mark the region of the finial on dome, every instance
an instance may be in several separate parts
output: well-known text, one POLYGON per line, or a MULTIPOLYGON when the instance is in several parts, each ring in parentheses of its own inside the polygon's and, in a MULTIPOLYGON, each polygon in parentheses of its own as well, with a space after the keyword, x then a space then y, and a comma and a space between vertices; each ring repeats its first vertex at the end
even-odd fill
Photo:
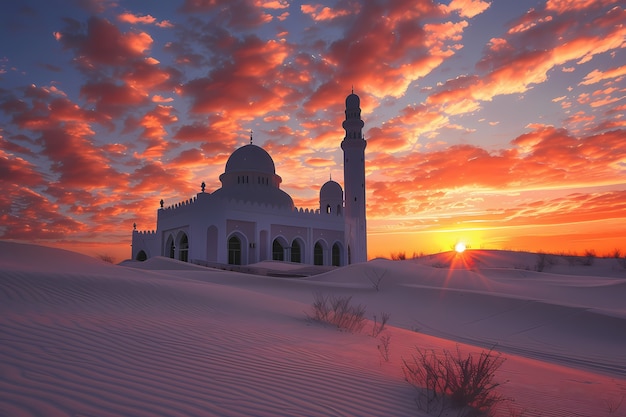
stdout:
POLYGON ((354 88, 352 84, 352 86, 351 93, 354 94, 354 88))
POLYGON ((254 143, 253 142, 253 131, 251 128, 250 133, 250 144, 254 143))
POLYGON ((329 180, 332 181, 332 171, 329 175, 329 180))

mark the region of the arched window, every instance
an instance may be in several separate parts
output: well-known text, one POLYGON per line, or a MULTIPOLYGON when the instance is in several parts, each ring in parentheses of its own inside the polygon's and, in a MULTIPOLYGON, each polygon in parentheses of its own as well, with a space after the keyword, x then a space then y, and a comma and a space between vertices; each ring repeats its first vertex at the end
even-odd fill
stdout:
POLYGON ((291 262, 299 263, 303 262, 301 260, 301 247, 298 241, 294 240, 292 243, 291 250, 291 262))
POLYGON ((188 256, 189 244, 187 235, 183 233, 183 234, 180 239, 179 246, 179 260, 183 261, 184 262, 188 262, 188 256))
POLYGON ((326 207, 326 213, 329 214, 331 213, 331 206, 328 204, 326 207))
POLYGON ((317 241, 314 247, 314 265, 323 265, 324 258, 323 255, 323 249, 322 245, 318 242, 317 241))
POLYGON ((241 265, 241 241, 237 236, 232 236, 228 241, 228 263, 235 265, 241 265))
POLYGON ((174 240, 172 235, 170 235, 167 241, 166 246, 166 253, 168 257, 174 259, 175 257, 175 249, 174 240))
POLYGON ((136 257, 136 260, 139 261, 143 261, 147 260, 147 255, 145 251, 141 250, 140 250, 136 257))
POLYGON ((284 249, 280 242, 276 238, 273 242, 272 249, 272 260, 283 261, 284 261, 284 249))
POLYGON ((332 265, 335 266, 340 266, 341 262, 341 253, 339 245, 335 243, 332 248, 332 265))

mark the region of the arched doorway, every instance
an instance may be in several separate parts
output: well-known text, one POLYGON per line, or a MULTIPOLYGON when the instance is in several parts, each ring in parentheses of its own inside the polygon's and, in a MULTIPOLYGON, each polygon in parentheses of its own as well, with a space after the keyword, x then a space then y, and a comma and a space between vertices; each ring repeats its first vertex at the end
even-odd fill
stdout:
POLYGON ((241 240, 236 236, 232 236, 228 241, 228 263, 234 265, 241 265, 241 240))
POLYGON ((167 240, 166 245, 166 250, 165 254, 170 258, 174 259, 175 257, 175 249, 174 240, 172 235, 170 235, 167 240))
POLYGON ((302 262, 301 250, 301 246, 298 240, 294 240, 292 243, 291 248, 291 262, 300 263, 302 262))
POLYGON ((332 265, 335 266, 340 266, 341 264, 341 251, 340 247, 338 243, 334 243, 332 247, 332 265))
POLYGON ((140 250, 138 254, 136 256, 136 260, 139 261, 143 261, 147 260, 147 255, 145 251, 144 250, 140 250))
POLYGON ((274 239, 272 246, 272 260, 283 261, 284 261, 284 248, 282 244, 280 243, 278 239, 274 239))
POLYGON ((320 242, 319 241, 315 243, 314 250, 314 265, 323 265, 324 263, 323 248, 320 242))
POLYGON ((179 238, 179 244, 178 242, 179 252, 179 260, 184 262, 188 262, 188 258, 189 246, 188 236, 184 233, 180 232, 182 233, 179 238))

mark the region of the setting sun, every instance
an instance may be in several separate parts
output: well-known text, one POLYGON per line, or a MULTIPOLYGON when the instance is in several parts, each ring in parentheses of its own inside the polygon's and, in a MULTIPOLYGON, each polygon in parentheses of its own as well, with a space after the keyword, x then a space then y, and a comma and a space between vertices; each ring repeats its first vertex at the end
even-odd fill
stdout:
POLYGON ((457 242, 455 246, 455 250, 457 253, 461 253, 465 251, 466 250, 466 246, 464 242, 457 242))

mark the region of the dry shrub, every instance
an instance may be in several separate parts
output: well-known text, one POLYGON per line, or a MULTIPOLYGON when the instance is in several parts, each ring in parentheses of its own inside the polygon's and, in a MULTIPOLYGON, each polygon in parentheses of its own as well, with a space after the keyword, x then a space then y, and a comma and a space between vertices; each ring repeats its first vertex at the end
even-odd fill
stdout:
POLYGON ((105 262, 113 264, 115 263, 115 259, 111 256, 107 254, 99 254, 98 257, 101 260, 105 262))
POLYGON ((352 305, 351 302, 352 297, 343 297, 330 295, 330 296, 319 293, 314 293, 314 300, 312 305, 313 309, 313 314, 308 317, 313 320, 331 324, 336 326, 337 328, 351 332, 360 332, 363 328, 365 324, 365 307, 361 305, 352 305))
POLYGON ((377 347, 381 356, 385 361, 385 362, 389 362, 390 352, 389 350, 390 346, 390 342, 391 336, 388 334, 384 334, 386 335, 382 335, 379 339, 380 343, 377 347))
POLYGON ((459 411, 458 416, 485 416, 490 415, 496 405, 505 399, 494 390, 501 384, 495 382, 495 373, 505 360, 498 354, 494 354, 493 350, 483 351, 478 355, 471 353, 464 357, 457 346, 456 353, 445 350, 439 354, 433 350, 422 350, 417 347, 417 354, 412 356, 412 360, 403 360, 403 369, 406 381, 417 388, 420 394, 417 400, 418 406, 426 412, 439 412, 440 414, 449 409, 455 409, 459 411))
POLYGON ((378 336, 385 328, 386 324, 391 316, 387 313, 382 312, 384 313, 381 313, 380 322, 378 322, 378 319, 376 315, 373 316, 374 322, 372 329, 372 336, 374 337, 378 337, 378 336))

